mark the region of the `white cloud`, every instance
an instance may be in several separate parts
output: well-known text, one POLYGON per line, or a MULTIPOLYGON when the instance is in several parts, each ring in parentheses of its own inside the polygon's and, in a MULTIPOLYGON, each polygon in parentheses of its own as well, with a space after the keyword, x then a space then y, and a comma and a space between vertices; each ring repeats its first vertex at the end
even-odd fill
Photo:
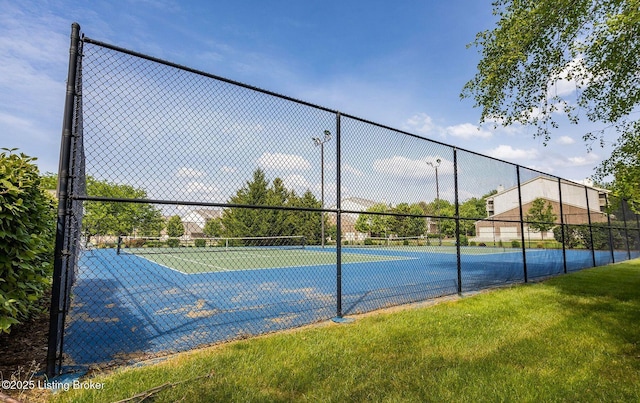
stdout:
POLYGON ((555 96, 561 97, 572 94, 579 88, 586 86, 593 80, 593 76, 586 71, 582 57, 579 57, 572 60, 557 76, 557 77, 548 87, 547 97, 551 98, 555 96))
POLYGON ((348 164, 344 164, 341 168, 341 173, 347 173, 359 177, 363 176, 363 172, 356 168, 348 164))
POLYGON ((403 126, 405 130, 415 133, 424 135, 429 133, 437 129, 433 122, 431 117, 425 113, 420 113, 408 118, 403 126))
POLYGON ((492 133, 476 125, 469 123, 464 123, 456 125, 452 126, 445 127, 445 133, 451 136, 464 139, 479 138, 484 138, 484 139, 492 137, 492 133))
POLYGON ((219 190, 216 186, 207 185, 201 182, 193 181, 189 182, 185 188, 185 192, 190 194, 195 193, 216 194, 219 190))
MULTIPOLYGON (((375 160, 373 164, 373 168, 376 172, 395 176, 413 178, 424 178, 435 177, 435 167, 430 164, 438 165, 437 160, 440 157, 426 157, 422 159, 413 160, 403 156, 394 156, 390 158, 375 160)), ((440 163, 438 167, 440 174, 448 174, 453 172, 453 162, 440 159, 440 163)))
POLYGON ((571 166, 584 166, 589 165, 591 166, 599 162, 600 158, 599 156, 593 153, 589 153, 584 156, 572 157, 567 157, 568 165, 571 166))
POLYGON ((487 155, 499 159, 515 162, 517 163, 521 160, 533 160, 538 158, 539 154, 536 149, 515 149, 509 145, 500 145, 493 149, 487 151, 487 155))
POLYGON ((309 182, 304 176, 296 174, 292 174, 294 175, 289 175, 283 178, 283 183, 287 189, 292 189, 298 192, 304 191, 308 189, 311 189, 315 186, 309 182))
POLYGON ((269 153, 267 152, 262 154, 262 156, 258 158, 257 163, 260 167, 265 169, 288 170, 305 170, 310 169, 311 165, 308 161, 301 156, 297 155, 277 153, 269 153))
POLYGON ((562 136, 557 139, 557 143, 561 145, 568 145, 576 143, 574 142, 576 141, 572 138, 568 136, 562 136))
POLYGON ((205 172, 191 168, 183 167, 177 171, 176 175, 177 177, 192 178, 200 178, 204 176, 205 172))

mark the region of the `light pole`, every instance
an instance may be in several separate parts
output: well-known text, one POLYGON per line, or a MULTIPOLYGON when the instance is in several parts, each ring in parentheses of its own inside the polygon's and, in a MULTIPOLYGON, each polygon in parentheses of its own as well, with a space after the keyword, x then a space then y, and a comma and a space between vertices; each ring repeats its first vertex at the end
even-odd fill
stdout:
MULTIPOLYGON (((426 163, 431 166, 435 169, 436 185, 436 212, 439 217, 439 189, 438 171, 438 167, 439 167, 441 163, 441 159, 437 158, 435 162, 435 163, 430 161, 426 163)), ((439 245, 440 247, 442 244, 442 239, 439 232, 439 218, 437 220, 437 229, 438 233, 439 245)))
MULTIPOLYGON (((324 209, 324 144, 331 139, 331 134, 329 130, 324 130, 324 136, 322 139, 317 137, 311 138, 316 146, 320 146, 321 152, 321 208, 324 209)), ((321 245, 323 249, 325 245, 325 233, 324 212, 322 212, 321 217, 321 245)))

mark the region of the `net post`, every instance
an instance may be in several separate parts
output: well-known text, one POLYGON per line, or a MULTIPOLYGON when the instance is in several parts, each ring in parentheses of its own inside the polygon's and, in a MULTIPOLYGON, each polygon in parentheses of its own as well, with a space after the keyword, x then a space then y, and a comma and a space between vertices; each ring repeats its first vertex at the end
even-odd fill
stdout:
POLYGON ((116 254, 119 255, 121 254, 122 236, 119 235, 117 238, 117 241, 116 254))

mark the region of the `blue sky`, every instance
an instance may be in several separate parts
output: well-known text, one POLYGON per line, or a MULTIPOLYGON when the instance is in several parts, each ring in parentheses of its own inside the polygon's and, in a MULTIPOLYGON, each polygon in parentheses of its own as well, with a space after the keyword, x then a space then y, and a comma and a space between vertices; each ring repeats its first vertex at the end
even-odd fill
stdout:
MULTIPOLYGON (((596 146, 589 154, 581 138, 591 127, 585 124, 578 126, 562 123, 547 147, 532 136, 532 129, 478 127, 479 112, 470 100, 460 100, 459 95, 464 83, 473 77, 479 57, 476 48, 466 48, 478 31, 492 28, 494 21, 490 0, 406 1, 225 1, 129 0, 74 2, 68 1, 0 1, 0 147, 16 148, 37 158, 41 171, 57 171, 71 22, 78 22, 87 37, 113 44, 346 113, 468 150, 516 163, 576 181, 590 176, 595 166, 611 152, 596 146)), ((316 179, 289 172, 290 180, 314 189, 316 179)), ((184 166, 180 172, 199 172, 197 168, 184 166)), ((312 157, 300 156, 307 161, 312 157)))

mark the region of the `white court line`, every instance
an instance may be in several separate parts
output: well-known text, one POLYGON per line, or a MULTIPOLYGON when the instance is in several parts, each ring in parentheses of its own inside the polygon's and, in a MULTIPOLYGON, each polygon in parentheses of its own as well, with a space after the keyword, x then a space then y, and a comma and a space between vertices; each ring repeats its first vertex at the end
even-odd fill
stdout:
POLYGON ((176 272, 184 275, 189 273, 186 273, 182 271, 166 265, 160 263, 143 256, 135 254, 128 254, 126 255, 133 256, 143 259, 149 262, 162 267, 176 272))
POLYGON ((224 267, 214 265, 210 265, 202 262, 190 259, 183 258, 176 256, 171 256, 169 257, 185 261, 198 264, 205 266, 205 267, 216 268, 220 269, 224 271, 228 271, 230 270, 224 267))

